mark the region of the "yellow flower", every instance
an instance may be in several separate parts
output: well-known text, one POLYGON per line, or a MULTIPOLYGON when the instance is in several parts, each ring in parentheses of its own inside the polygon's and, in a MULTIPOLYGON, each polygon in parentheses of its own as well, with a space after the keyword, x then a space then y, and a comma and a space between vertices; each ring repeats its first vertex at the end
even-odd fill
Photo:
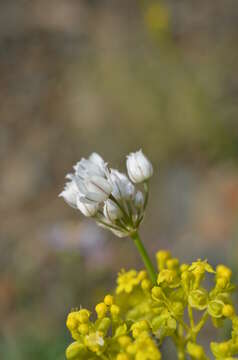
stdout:
POLYGON ((160 271, 164 269, 167 261, 168 260, 171 258, 171 253, 169 251, 161 250, 156 253, 156 257, 158 268, 160 271))
POLYGON ((100 318, 100 319, 104 317, 106 315, 108 307, 107 309, 107 307, 105 303, 103 302, 99 303, 98 303, 95 308, 95 310, 97 314, 98 318, 100 318))
POLYGON ((217 275, 219 277, 223 277, 229 280, 230 280, 232 273, 232 272, 229 268, 224 265, 218 265, 216 269, 217 275))
POLYGON ((103 334, 98 331, 94 332, 89 334, 90 335, 85 336, 84 341, 86 346, 93 352, 97 354, 100 354, 103 347, 105 343, 102 335, 103 334))
POLYGON ((104 297, 104 302, 107 306, 111 306, 113 304, 114 300, 112 295, 109 294, 104 297))
POLYGON ((123 269, 122 269, 118 275, 117 282, 118 285, 116 289, 116 293, 119 294, 123 292, 130 293, 133 291, 134 287, 138 285, 142 279, 140 273, 138 274, 136 270, 131 270, 127 272, 123 269))

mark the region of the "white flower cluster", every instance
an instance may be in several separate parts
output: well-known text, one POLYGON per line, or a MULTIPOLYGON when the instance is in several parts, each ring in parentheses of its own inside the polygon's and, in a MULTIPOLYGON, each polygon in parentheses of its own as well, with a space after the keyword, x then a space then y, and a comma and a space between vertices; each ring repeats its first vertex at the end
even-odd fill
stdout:
POLYGON ((64 189, 60 194, 70 206, 80 210, 86 217, 94 217, 99 225, 111 230, 115 234, 120 237, 126 237, 135 231, 139 226, 143 218, 148 196, 148 180, 153 174, 153 166, 140 149, 140 151, 127 155, 127 169, 129 177, 115 169, 109 169, 107 163, 105 163, 101 156, 96 153, 92 153, 88 159, 82 158, 74 167, 74 173, 66 176, 69 180, 66 184, 64 189), (139 190, 136 190, 134 184, 144 183, 144 193, 139 190))

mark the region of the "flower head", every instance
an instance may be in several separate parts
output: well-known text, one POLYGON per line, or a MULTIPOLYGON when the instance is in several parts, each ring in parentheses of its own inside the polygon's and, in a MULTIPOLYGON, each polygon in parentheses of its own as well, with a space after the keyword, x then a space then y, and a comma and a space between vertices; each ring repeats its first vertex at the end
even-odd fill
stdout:
POLYGON ((151 163, 143 153, 140 149, 139 151, 129 154, 127 158, 127 168, 128 174, 131 180, 135 183, 140 183, 145 181, 149 179, 153 174, 153 168, 151 163))
POLYGON ((126 237, 134 233, 138 228, 143 219, 148 197, 148 187, 145 187, 145 192, 143 193, 139 190, 136 191, 135 186, 131 181, 136 182, 144 181, 152 175, 153 171, 152 166, 141 150, 128 156, 127 163, 128 171, 130 178, 125 174, 115 169, 109 169, 107 164, 99 154, 93 152, 87 159, 83 158, 74 166, 74 173, 66 176, 69 180, 66 184, 64 189, 60 194, 70 206, 80 210, 86 217, 94 217, 99 225, 111 231, 118 237, 126 237))

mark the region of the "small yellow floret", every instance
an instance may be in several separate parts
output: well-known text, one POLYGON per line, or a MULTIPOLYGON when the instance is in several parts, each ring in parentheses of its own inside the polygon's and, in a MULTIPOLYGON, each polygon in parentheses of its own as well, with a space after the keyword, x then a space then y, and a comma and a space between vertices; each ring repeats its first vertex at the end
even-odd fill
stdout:
POLYGON ((156 253, 156 256, 158 267, 160 271, 164 269, 165 267, 166 261, 171 258, 171 253, 169 251, 165 251, 161 250, 156 253))
POLYGON ((179 260, 176 258, 171 258, 173 259, 168 259, 166 263, 167 268, 170 269, 176 269, 179 265, 179 260))
POLYGON ((223 316, 231 318, 229 317, 232 317, 235 313, 235 311, 233 306, 229 304, 225 304, 227 305, 224 305, 222 312, 223 316))
POLYGON ((119 355, 118 353, 116 360, 129 360, 129 359, 128 355, 124 353, 120 353, 119 355))
POLYGON ((114 316, 118 316, 120 312, 120 310, 119 306, 118 306, 114 304, 113 303, 110 309, 111 315, 114 316))
POLYGON ((142 332, 147 331, 149 330, 149 326, 147 321, 146 320, 142 320, 140 321, 139 321, 135 323, 131 326, 132 334, 134 338, 137 338, 142 332))
POLYGON ((122 348, 126 348, 131 342, 132 341, 130 337, 125 335, 126 336, 121 336, 118 340, 119 343, 122 348))
POLYGON ((146 291, 150 290, 152 285, 150 280, 148 279, 144 279, 141 284, 142 289, 145 291, 146 291))
POLYGON ((79 333, 83 335, 87 335, 89 331, 89 327, 88 324, 84 323, 82 324, 80 324, 78 328, 79 333))
POLYGON ((184 263, 180 265, 180 271, 183 272, 187 270, 188 270, 189 266, 190 265, 184 263))
POLYGON ((192 358, 196 359, 201 360, 205 358, 205 356, 203 348, 199 345, 195 343, 189 342, 187 345, 187 351, 192 357, 192 358))
POLYGON ((137 348, 135 344, 130 344, 127 348, 126 350, 128 354, 132 355, 136 354, 137 350, 137 348))
POLYGON ((87 323, 89 320, 90 312, 86 309, 82 309, 76 314, 77 320, 81 323, 87 323))
POLYGON ((230 348, 228 340, 227 342, 220 343, 219 346, 219 350, 223 353, 227 353, 225 352, 229 351, 229 346, 230 348))
POLYGON ((147 275, 146 271, 144 270, 143 270, 139 272, 138 275, 138 280, 142 281, 142 280, 146 279, 147 275))
POLYGON ((104 302, 100 302, 102 303, 97 304, 95 308, 95 310, 97 314, 98 318, 102 318, 106 315, 107 311, 107 307, 105 303, 104 302))
POLYGON ((105 296, 104 301, 104 302, 107 306, 111 306, 113 304, 114 300, 112 295, 109 294, 105 296))
POLYGON ((232 273, 231 269, 230 269, 224 265, 218 265, 216 269, 217 275, 219 277, 224 277, 228 279, 230 279, 232 274, 232 273))
POLYGON ((76 312, 72 312, 70 313, 69 313, 67 318, 66 325, 70 331, 72 331, 76 329, 78 325, 78 322, 76 316, 76 312))
POLYGON ((93 352, 98 353, 96 354, 100 353, 101 349, 105 344, 105 343, 102 332, 97 331, 94 333, 90 333, 89 335, 85 336, 84 341, 86 346, 93 352))
POLYGON ((116 289, 116 293, 119 294, 123 292, 130 293, 133 291, 134 287, 138 285, 139 284, 141 280, 140 277, 142 275, 138 275, 137 271, 133 269, 127 272, 123 269, 118 273, 117 283, 118 285, 116 289))

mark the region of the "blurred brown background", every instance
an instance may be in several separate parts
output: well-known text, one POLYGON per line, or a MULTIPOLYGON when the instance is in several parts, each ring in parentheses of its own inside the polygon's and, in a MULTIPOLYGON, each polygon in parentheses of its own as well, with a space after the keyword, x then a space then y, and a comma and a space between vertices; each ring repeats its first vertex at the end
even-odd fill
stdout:
POLYGON ((142 234, 151 254, 159 248, 168 248, 183 260, 191 261, 199 257, 208 258, 211 263, 223 262, 232 266, 236 275, 238 252, 237 234, 238 204, 238 68, 238 4, 236 0, 179 0, 158 1, 120 0, 54 0, 48 1, 0 0, 0 160, 1 164, 0 187, 0 358, 5 360, 62 360, 69 337, 64 324, 67 312, 73 307, 90 305, 99 300, 103 293, 112 289, 116 274, 121 267, 142 266, 131 241, 115 238, 67 206, 58 196, 64 185, 64 176, 81 157, 97 151, 115 167, 125 168, 125 155, 142 147, 154 164, 155 172, 151 186, 152 193, 142 234))

